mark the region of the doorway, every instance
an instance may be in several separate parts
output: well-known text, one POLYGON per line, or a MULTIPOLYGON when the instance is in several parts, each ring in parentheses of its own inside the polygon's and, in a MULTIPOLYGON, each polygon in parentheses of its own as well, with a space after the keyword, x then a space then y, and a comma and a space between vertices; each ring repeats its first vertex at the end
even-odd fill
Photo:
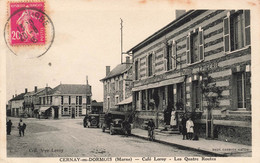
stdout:
POLYGON ((59 117, 58 112, 58 108, 53 108, 54 110, 54 119, 58 119, 58 115, 59 117))
POLYGON ((75 118, 75 108, 72 108, 72 111, 71 118, 75 118))

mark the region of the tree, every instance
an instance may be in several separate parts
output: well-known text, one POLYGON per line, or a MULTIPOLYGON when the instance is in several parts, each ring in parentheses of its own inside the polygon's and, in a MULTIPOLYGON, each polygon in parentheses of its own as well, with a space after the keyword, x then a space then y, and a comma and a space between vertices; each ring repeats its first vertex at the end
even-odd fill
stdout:
POLYGON ((209 76, 208 72, 204 71, 205 72, 199 72, 198 75, 202 77, 202 79, 200 83, 200 86, 201 92, 207 104, 206 109, 207 107, 206 121, 207 119, 206 126, 206 137, 211 138, 213 138, 213 121, 212 110, 219 107, 219 101, 222 97, 222 93, 223 91, 222 87, 220 87, 216 86, 216 82, 214 80, 211 76, 209 76))

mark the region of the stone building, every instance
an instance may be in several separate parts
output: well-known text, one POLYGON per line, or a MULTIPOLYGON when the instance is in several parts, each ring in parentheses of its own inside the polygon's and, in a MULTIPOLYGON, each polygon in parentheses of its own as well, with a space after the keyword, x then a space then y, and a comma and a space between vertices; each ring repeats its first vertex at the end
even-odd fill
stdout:
POLYGON ((9 115, 15 117, 23 117, 24 115, 24 95, 27 93, 25 92, 23 93, 22 93, 18 95, 14 95, 13 98, 8 101, 8 106, 10 111, 9 115))
POLYGON ((39 95, 46 94, 46 92, 50 91, 51 89, 51 88, 47 86, 44 88, 39 88, 36 86, 35 86, 33 91, 28 92, 26 87, 26 90, 25 88, 24 103, 25 104, 24 107, 25 117, 36 117, 36 116, 38 112, 39 107, 40 109, 40 100, 39 95))
POLYGON ((39 94, 39 98, 40 104, 39 112, 40 116, 52 118, 80 118, 81 116, 85 116, 88 111, 90 111, 91 107, 91 98, 92 94, 91 87, 88 83, 84 85, 82 84, 61 84, 57 86, 51 90, 45 93, 39 94))
MULTIPOLYGON (((105 112, 111 109, 111 108, 114 109, 118 108, 117 104, 131 97, 132 95, 132 65, 130 59, 130 57, 126 57, 126 63, 120 64, 115 67, 111 72, 110 70, 110 66, 106 66, 106 77, 100 80, 103 84, 103 92, 104 96, 103 103, 103 111, 105 112)), ((127 100, 130 104, 132 101, 127 100)))
MULTIPOLYGON (((198 73, 206 71, 213 79, 217 87, 223 88, 222 97, 219 101, 219 106, 210 111, 213 116, 213 133, 214 137, 223 140, 247 144, 251 144, 251 56, 250 33, 250 10, 190 10, 176 18, 176 19, 129 50, 133 55, 133 107, 136 111, 136 118, 135 125, 141 126, 146 119, 150 118, 154 119, 158 128, 165 127, 165 118, 172 112, 167 110, 176 110, 177 124, 177 129, 180 124, 180 116, 186 113, 190 116, 194 115, 196 131, 199 136, 204 137, 212 130, 208 130, 206 123, 208 110, 206 108, 207 104, 199 86, 203 79, 198 73)), ((104 96, 104 102, 108 98, 104 96)))

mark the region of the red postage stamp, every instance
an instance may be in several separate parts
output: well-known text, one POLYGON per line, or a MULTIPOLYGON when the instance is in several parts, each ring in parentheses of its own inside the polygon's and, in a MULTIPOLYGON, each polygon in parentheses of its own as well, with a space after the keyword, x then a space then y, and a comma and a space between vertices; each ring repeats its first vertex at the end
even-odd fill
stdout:
POLYGON ((11 14, 10 23, 10 45, 14 46, 17 45, 30 45, 34 44, 39 45, 45 44, 46 40, 45 29, 45 23, 44 6, 44 2, 10 2, 10 16, 11 14))

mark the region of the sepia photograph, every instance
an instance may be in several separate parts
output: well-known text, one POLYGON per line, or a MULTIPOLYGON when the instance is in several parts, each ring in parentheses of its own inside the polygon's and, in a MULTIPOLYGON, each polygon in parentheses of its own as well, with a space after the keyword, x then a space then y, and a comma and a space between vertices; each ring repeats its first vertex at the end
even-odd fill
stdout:
POLYGON ((213 1, 209 5, 207 0, 123 0, 79 0, 75 1, 65 0, 4 0, 0 3, 1 41, 1 77, 0 81, 1 103, 1 153, 0 162, 46 161, 61 162, 203 162, 227 162, 233 160, 244 162, 259 162, 260 158, 256 155, 259 148, 258 131, 260 122, 258 118, 257 83, 259 63, 258 51, 260 2, 256 0, 244 1, 213 1))

